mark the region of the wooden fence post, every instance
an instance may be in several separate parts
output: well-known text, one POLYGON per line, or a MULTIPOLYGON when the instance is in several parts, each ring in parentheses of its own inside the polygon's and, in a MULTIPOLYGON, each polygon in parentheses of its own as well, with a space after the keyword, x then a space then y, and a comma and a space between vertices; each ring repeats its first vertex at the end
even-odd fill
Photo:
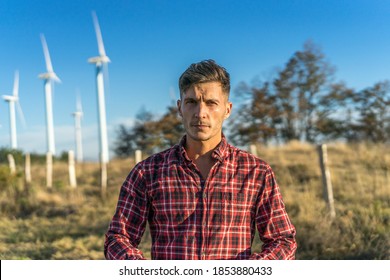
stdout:
POLYGON ((142 159, 142 151, 140 150, 136 150, 135 153, 135 164, 139 163, 142 159))
POLYGON ((46 157, 46 185, 48 188, 52 188, 52 182, 53 164, 53 159, 52 154, 51 152, 47 152, 46 157))
POLYGON ((324 200, 326 201, 328 208, 329 209, 331 218, 333 218, 336 216, 335 211, 334 203, 333 192, 331 181, 331 176, 330 172, 328 168, 327 161, 328 157, 327 156, 327 146, 324 144, 322 144, 318 146, 318 151, 319 155, 320 165, 322 176, 323 188, 323 192, 324 200))
POLYGON ((15 175, 16 173, 16 167, 14 158, 12 154, 8 154, 7 157, 9 164, 10 171, 11 175, 15 175))
POLYGON ((255 156, 257 157, 258 156, 257 147, 255 144, 251 144, 250 147, 250 153, 255 156))
POLYGON ((25 158, 25 181, 27 185, 31 184, 31 160, 30 153, 26 153, 25 158))
POLYGON ((75 166, 75 162, 74 153, 71 149, 69 152, 68 150, 68 165, 69 175, 70 187, 72 188, 76 188, 77 186, 76 173, 75 166))

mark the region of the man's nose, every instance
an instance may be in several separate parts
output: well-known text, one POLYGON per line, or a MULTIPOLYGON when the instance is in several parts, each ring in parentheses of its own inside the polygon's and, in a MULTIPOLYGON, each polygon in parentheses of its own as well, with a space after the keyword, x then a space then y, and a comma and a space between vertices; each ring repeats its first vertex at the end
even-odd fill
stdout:
POLYGON ((203 102, 199 102, 197 108, 196 107, 195 117, 196 117, 200 119, 205 118, 205 117, 207 114, 206 106, 203 102))

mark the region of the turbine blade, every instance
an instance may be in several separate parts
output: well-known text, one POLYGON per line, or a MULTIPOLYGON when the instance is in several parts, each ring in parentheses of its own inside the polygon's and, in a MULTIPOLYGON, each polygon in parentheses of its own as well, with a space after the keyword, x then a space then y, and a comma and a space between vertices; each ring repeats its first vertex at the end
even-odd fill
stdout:
POLYGON ((79 112, 83 113, 82 105, 81 101, 81 97, 80 96, 79 91, 77 92, 76 103, 76 111, 79 112))
POLYGON ((97 39, 99 54, 101 56, 106 56, 103 40, 99 24, 97 16, 94 10, 92 13, 92 14, 95 30, 96 35, 97 39))
POLYGON ((54 72, 53 69, 52 65, 48 48, 45 38, 43 34, 41 34, 41 40, 43 48, 44 54, 46 65, 47 72, 52 73, 50 72, 54 72))
POLYGON ((19 117, 24 128, 27 126, 26 123, 25 117, 23 111, 19 102, 19 101, 16 102, 17 105, 17 109, 19 117))
POLYGON ((13 90, 13 96, 17 98, 18 98, 19 90, 19 72, 17 71, 15 71, 14 85, 13 90))

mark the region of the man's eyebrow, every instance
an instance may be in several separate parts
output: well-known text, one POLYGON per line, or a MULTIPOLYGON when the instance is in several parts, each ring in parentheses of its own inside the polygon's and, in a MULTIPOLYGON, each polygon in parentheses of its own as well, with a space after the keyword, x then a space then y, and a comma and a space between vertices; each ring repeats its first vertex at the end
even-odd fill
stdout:
MULTIPOLYGON (((203 101, 206 102, 219 102, 219 100, 220 99, 211 97, 209 98, 203 98, 203 101)), ((184 97, 183 101, 198 101, 199 99, 200 98, 192 97, 184 97)))
POLYGON ((186 97, 184 98, 185 102, 187 100, 198 100, 196 98, 192 97, 186 97))
POLYGON ((219 99, 215 98, 209 98, 204 100, 207 102, 208 101, 219 102, 219 99))

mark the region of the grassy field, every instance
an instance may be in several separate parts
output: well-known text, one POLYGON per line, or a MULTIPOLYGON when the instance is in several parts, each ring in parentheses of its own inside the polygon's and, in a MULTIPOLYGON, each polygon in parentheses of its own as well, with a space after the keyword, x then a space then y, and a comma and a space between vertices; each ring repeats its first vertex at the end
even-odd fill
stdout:
MULTIPOLYGON (((258 147, 259 155, 273 167, 291 218, 297 229, 297 240, 298 244, 297 259, 390 259, 390 146, 359 144, 349 146, 338 144, 328 146, 329 166, 331 173, 336 212, 336 219, 331 219, 326 205, 322 197, 322 186, 318 158, 315 147, 298 143, 292 143, 281 147, 258 147)), ((120 186, 134 163, 132 159, 114 160, 108 165, 108 186, 106 198, 102 199, 99 184, 99 165, 92 163, 86 163, 77 166, 78 187, 72 190, 68 185, 67 166, 62 162, 55 162, 53 186, 50 190, 45 187, 45 166, 32 163, 32 185, 27 187, 23 182, 23 171, 21 165, 16 176, 10 176, 7 165, 0 166, 0 259, 104 259, 103 250, 104 234, 115 209, 120 186)), ((150 236, 146 233, 140 246, 147 257, 150 257, 150 236)), ((257 238, 253 246, 255 250, 260 250, 261 244, 257 238)))

